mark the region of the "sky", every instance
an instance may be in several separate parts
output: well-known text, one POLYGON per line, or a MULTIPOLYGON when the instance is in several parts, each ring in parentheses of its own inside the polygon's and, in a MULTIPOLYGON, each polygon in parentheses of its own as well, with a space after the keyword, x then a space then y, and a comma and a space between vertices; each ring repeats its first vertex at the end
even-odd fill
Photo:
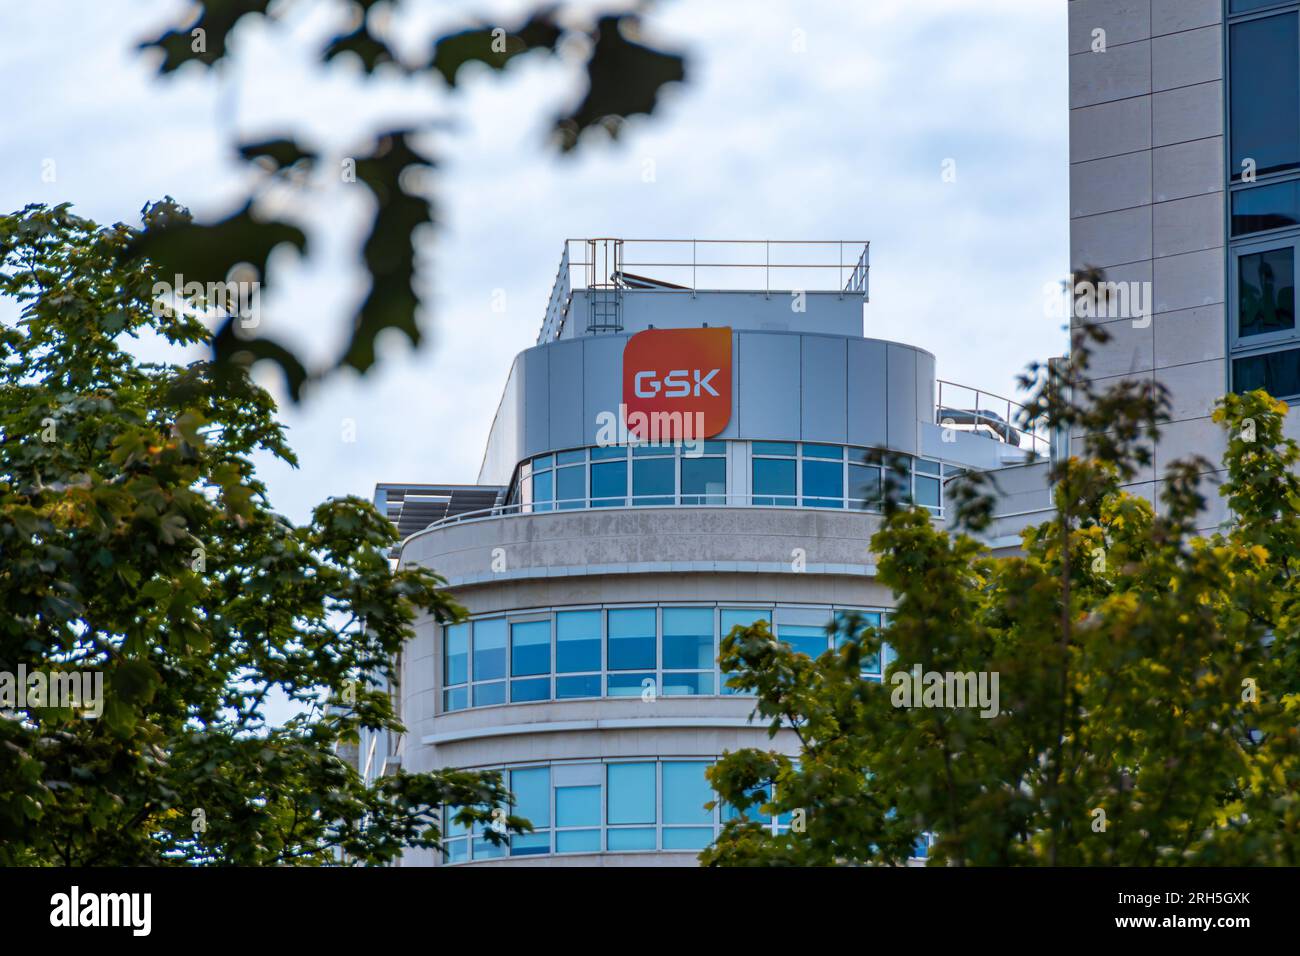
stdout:
MULTIPOLYGON (((593 137, 576 155, 560 156, 547 143, 550 120, 582 97, 583 85, 575 62, 538 56, 519 58, 501 75, 470 67, 455 94, 426 79, 364 78, 354 63, 322 68, 313 53, 347 21, 346 5, 314 0, 280 0, 274 19, 242 24, 232 39, 232 58, 216 72, 192 66, 164 78, 137 45, 184 17, 182 2, 44 0, 0 7, 0 88, 8 91, 0 134, 0 210, 64 201, 95 221, 136 223, 143 204, 170 194, 202 218, 233 213, 251 180, 231 145, 286 131, 326 151, 360 151, 376 131, 416 124, 434 130, 422 142, 439 160, 431 185, 440 224, 421 240, 422 346, 414 350, 394 332, 380 340, 380 362, 367 376, 341 372, 280 413, 301 468, 261 458, 258 466, 276 509, 301 522, 328 496, 372 495, 376 482, 473 483, 513 356, 535 343, 565 238, 608 236, 717 239, 870 239, 872 300, 865 310, 866 334, 926 348, 937 356, 939 377, 1008 396, 1025 364, 1064 351, 1064 331, 1044 307, 1044 289, 1068 274, 1066 4, 1035 0, 726 0, 657 2, 643 28, 648 41, 688 51, 688 82, 666 92, 654 117, 634 117, 617 142, 593 137)), ((308 229, 311 256, 281 250, 271 258, 261 328, 321 363, 340 349, 347 319, 367 289, 357 254, 373 212, 359 188, 324 182, 283 212, 308 229)), ((408 1, 390 25, 399 48, 418 53, 433 31, 465 27, 476 19, 512 24, 525 4, 408 1)), ((274 374, 258 376, 278 391, 274 374)))

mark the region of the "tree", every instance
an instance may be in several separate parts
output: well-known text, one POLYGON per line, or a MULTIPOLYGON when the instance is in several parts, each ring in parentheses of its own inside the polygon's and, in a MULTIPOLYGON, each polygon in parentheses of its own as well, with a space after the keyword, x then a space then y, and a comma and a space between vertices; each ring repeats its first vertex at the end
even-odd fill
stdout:
MULTIPOLYGON (((372 286, 350 322, 351 334, 342 352, 323 368, 309 369, 291 349, 273 337, 227 320, 211 339, 216 362, 244 365, 263 358, 279 366, 291 397, 297 401, 304 385, 344 366, 364 374, 375 361, 375 339, 388 328, 398 329, 415 345, 422 339, 417 314, 417 238, 435 222, 431 196, 420 184, 434 163, 418 146, 418 134, 432 125, 426 121, 400 124, 360 143, 348 155, 327 155, 292 129, 233 145, 235 154, 261 174, 235 212, 213 223, 158 215, 132 246, 133 253, 148 257, 167 274, 202 283, 223 282, 237 272, 265 285, 267 260, 274 247, 286 244, 306 253, 309 239, 291 213, 277 217, 269 209, 289 209, 329 184, 354 183, 368 192, 376 211, 360 252, 372 286)), ((556 113, 552 127, 555 146, 566 154, 578 148, 588 130, 616 138, 630 116, 655 112, 663 86, 686 79, 684 56, 641 42, 642 14, 650 2, 599 10, 554 4, 540 5, 513 22, 471 21, 428 37, 417 54, 403 54, 396 33, 408 3, 374 0, 326 3, 344 22, 350 11, 353 19, 340 34, 321 42, 321 67, 335 70, 359 64, 367 78, 384 74, 427 79, 432 88, 455 93, 473 79, 472 63, 499 72, 529 54, 568 60, 576 53, 586 90, 575 104, 556 113)), ((140 45, 145 51, 160 53, 159 72, 166 76, 182 68, 214 69, 234 59, 228 44, 242 22, 278 19, 280 6, 268 0, 199 0, 190 18, 140 45)))
MULTIPOLYGON (((390 570, 387 555, 395 530, 369 503, 349 496, 319 505, 310 523, 299 527, 273 511, 249 457, 259 449, 293 463, 270 397, 235 366, 138 362, 122 345, 145 334, 179 347, 204 343, 210 336, 191 308, 159 309, 155 302, 156 267, 127 253, 140 231, 120 224, 105 229, 57 207, 32 206, 0 219, 0 293, 21 305, 21 321, 0 325, 0 695, 21 670, 51 676, 51 686, 74 675, 102 674, 102 695, 0 702, 12 712, 0 721, 0 865, 324 864, 342 854, 353 863, 385 863, 405 846, 438 847, 440 807, 451 804, 464 822, 498 820, 508 797, 498 774, 398 772, 369 786, 334 751, 364 728, 402 729, 377 681, 393 676, 393 661, 419 612, 446 622, 462 613, 427 569, 390 570), (282 726, 267 725, 267 697, 275 689, 303 710, 282 726)), ((145 221, 184 214, 166 202, 145 208, 145 221)), ((494 842, 526 823, 513 817, 486 834, 494 842)))
POLYGON ((1287 406, 1260 392, 1221 398, 1214 416, 1229 435, 1222 488, 1233 520, 1213 535, 1196 533, 1207 461, 1183 461, 1170 470, 1159 509, 1121 489, 1149 455, 1169 403, 1161 389, 1130 382, 1099 393, 1087 381, 1087 351, 1105 333, 1085 326, 1068 365, 1030 370, 1038 391, 1028 410, 1086 437, 1081 455, 1052 464, 1056 517, 1024 532, 1022 555, 995 558, 970 535, 990 510, 986 490, 968 488, 961 507, 968 526, 959 533, 937 528, 925 510, 892 507, 872 541, 881 580, 896 592, 898 606, 886 630, 847 618, 837 625, 838 648, 813 661, 773 639, 765 624, 732 630, 720 648, 731 686, 758 694, 757 712, 771 727, 793 726, 801 741, 797 760, 752 749, 726 755, 709 773, 720 798, 750 814, 731 821, 702 858, 709 865, 903 863, 926 838, 933 865, 1239 865, 1300 863, 1300 635, 1300 483, 1295 475, 1300 449, 1281 432, 1287 406), (997 704, 983 712, 942 696, 936 675, 985 675, 997 704), (894 658, 877 684, 862 678, 860 665, 887 644, 894 658), (797 814, 789 831, 775 835, 748 817, 767 812, 797 814))

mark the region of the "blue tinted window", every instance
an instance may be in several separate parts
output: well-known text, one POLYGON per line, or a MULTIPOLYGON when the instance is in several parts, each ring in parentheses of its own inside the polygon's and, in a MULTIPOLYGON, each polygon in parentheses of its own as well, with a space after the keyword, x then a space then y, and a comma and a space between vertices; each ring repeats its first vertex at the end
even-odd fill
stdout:
POLYGON ((550 826, 550 771, 548 767, 539 767, 510 771, 509 788, 514 796, 514 814, 526 818, 537 830, 550 826))
POLYGON ((748 627, 760 620, 771 624, 771 610, 750 608, 731 609, 725 608, 720 610, 720 635, 725 636, 736 626, 748 627))
POLYGON ((641 763, 617 763, 607 765, 608 801, 608 823, 612 825, 656 823, 656 785, 655 764, 651 762, 641 763))
POLYGON ((852 501, 851 506, 859 508, 878 505, 882 500, 881 472, 879 467, 866 465, 850 464, 848 469, 849 479, 849 496, 852 501))
POLYGON ((614 697, 636 697, 641 696, 649 689, 657 695, 655 675, 651 673, 612 673, 607 676, 607 696, 614 697))
POLYGON ((1300 348, 1235 359, 1233 363, 1234 373, 1234 389, 1240 393, 1263 389, 1273 397, 1284 398, 1300 395, 1300 348))
POLYGON ((844 448, 840 446, 813 444, 805 444, 801 447, 805 458, 829 459, 842 461, 844 457, 844 448))
POLYGON ((588 786, 556 787, 556 826, 561 827, 600 826, 601 798, 601 788, 598 784, 588 786))
POLYGON ((756 456, 761 455, 768 455, 792 457, 796 455, 796 447, 794 442, 753 442, 752 447, 752 454, 756 456))
POLYGON ((1295 328, 1295 303, 1294 248, 1287 247, 1238 256, 1238 294, 1239 336, 1243 337, 1289 330, 1295 328))
POLYGON ((804 505, 839 507, 843 492, 843 468, 840 462, 805 459, 802 464, 803 472, 803 501, 804 505))
POLYGON ((468 649, 470 625, 466 623, 444 626, 444 684, 449 686, 465 683, 468 678, 468 649))
POLYGON ((532 475, 532 497, 536 510, 545 511, 551 508, 550 503, 553 497, 553 472, 547 471, 532 475))
POLYGON ((511 624, 511 635, 512 647, 511 668, 512 676, 524 676, 550 673, 550 622, 546 620, 540 621, 518 622, 511 624))
POLYGON ((464 686, 454 687, 444 691, 443 702, 443 707, 444 711, 453 711, 463 709, 468 706, 468 687, 464 686))
POLYGON ((713 831, 711 826, 702 828, 698 827, 679 827, 665 828, 663 832, 663 850, 701 850, 708 846, 713 840, 713 831))
POLYGON ((473 688, 473 703, 474 707, 487 706, 505 703, 505 695, 506 689, 504 681, 485 684, 475 684, 473 688))
POLYGON ((545 455, 534 458, 532 462, 532 467, 534 471, 550 468, 553 464, 553 455, 545 455))
POLYGON ((600 839, 601 831, 598 829, 584 830, 560 831, 556 833, 556 853, 590 853, 601 852, 600 839))
POLYGON ((596 674, 577 676, 560 676, 556 678, 556 699, 569 699, 591 697, 599 697, 601 693, 601 676, 596 674))
POLYGON ((1276 184, 1257 186, 1232 192, 1232 235, 1237 236, 1274 229, 1293 227, 1300 224, 1300 181, 1291 181, 1276 184))
POLYGON ((600 610, 585 610, 580 611, 564 611, 556 613, 556 669, 558 673, 568 673, 601 670, 600 627, 600 610))
POLYGON ((914 470, 921 473, 939 475, 941 470, 939 462, 918 458, 913 461, 914 470))
POLYGON ((558 469, 556 473, 558 477, 556 498, 561 509, 581 508, 585 506, 586 490, 586 466, 572 466, 558 469))
POLYGON ((825 628, 816 626, 796 625, 787 625, 783 624, 778 627, 778 638, 787 643, 797 652, 803 653, 815 659, 827 649, 828 643, 828 635, 825 628))
POLYGON ((498 845, 488 841, 486 838, 476 838, 473 842, 473 858, 477 860, 504 857, 508 849, 503 845, 498 845))
POLYGON ((938 478, 927 477, 918 475, 914 478, 915 488, 915 498, 916 504, 937 509, 940 505, 940 482, 938 478))
POLYGON ((1230 0, 1230 13, 1234 14, 1238 14, 1250 12, 1268 7, 1281 5, 1287 0, 1230 0))
POLYGON ((655 828, 630 828, 628 829, 613 829, 608 831, 608 850, 613 852, 655 849, 655 828))
POLYGON ((647 670, 656 668, 655 644, 656 640, 656 611, 652 608, 608 610, 608 669, 613 670, 647 670))
POLYGON ((626 459, 627 455, 627 448, 623 446, 600 446, 591 448, 591 459, 594 461, 601 460, 626 459))
POLYGON ((544 855, 550 853, 550 835, 549 831, 511 835, 510 840, 510 856, 527 856, 544 855))
POLYGON ((792 460, 754 458, 752 462, 754 504, 791 506, 795 505, 796 475, 796 462, 792 460))
POLYGON ((633 492, 635 505, 670 505, 674 503, 675 489, 675 458, 648 458, 633 462, 633 492))
POLYGON ((697 761, 685 762, 664 762, 662 766, 663 780, 663 823, 668 824, 712 824, 712 811, 703 807, 716 797, 705 776, 708 763, 697 761))
POLYGON ((556 464, 561 465, 577 463, 586 461, 586 449, 576 449, 556 453, 556 464))
POLYGON ((652 457, 671 456, 676 454, 676 446, 672 444, 646 444, 633 447, 632 451, 633 457, 652 457))
POLYGON ((770 820, 770 816, 764 814, 761 809, 762 805, 770 801, 770 789, 766 784, 755 788, 747 792, 748 797, 757 798, 755 803, 750 805, 743 814, 735 806, 724 802, 721 808, 723 822, 744 817, 752 821, 767 824, 770 820))
POLYGON ((1254 160, 1258 175, 1295 167, 1300 160, 1300 124, 1295 121, 1300 112, 1300 36, 1297 31, 1297 16, 1292 13, 1234 24, 1230 28, 1230 101, 1232 178, 1242 177, 1244 160, 1254 160))
POLYGON ((515 680, 511 681, 511 701, 515 703, 548 700, 550 696, 550 681, 548 677, 539 679, 515 680))
POLYGON ((663 675, 662 695, 667 696, 690 696, 713 695, 713 672, 692 672, 670 671, 663 675))
POLYGON ((479 681, 505 677, 506 665, 506 622, 504 617, 474 621, 473 626, 474 680, 479 681))
POLYGON ((627 481, 627 469, 625 461, 595 464, 591 465, 591 495, 593 499, 610 499, 601 501, 593 500, 592 507, 621 506, 626 505, 627 481))
POLYGON ((663 668, 668 669, 712 669, 715 657, 713 647, 713 619, 714 613, 712 608, 663 608, 663 668))
POLYGON ((683 457, 681 461, 681 487, 682 503, 690 505, 722 505, 726 503, 726 459, 702 457, 698 458, 683 457))

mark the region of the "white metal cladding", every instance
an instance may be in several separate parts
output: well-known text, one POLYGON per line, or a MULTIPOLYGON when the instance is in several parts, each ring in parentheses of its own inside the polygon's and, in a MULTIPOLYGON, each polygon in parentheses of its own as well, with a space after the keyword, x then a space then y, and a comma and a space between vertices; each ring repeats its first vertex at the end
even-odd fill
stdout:
MULTIPOLYGON (((718 438, 823 442, 886 448, 919 455, 921 426, 933 421, 935 356, 919 348, 887 341, 810 333, 737 330, 733 332, 732 412, 730 422, 718 438)), ((526 350, 516 357, 502 402, 493 425, 478 482, 507 484, 518 461, 553 450, 596 444, 601 412, 616 414, 622 399, 622 352, 629 334, 560 340, 526 350)))

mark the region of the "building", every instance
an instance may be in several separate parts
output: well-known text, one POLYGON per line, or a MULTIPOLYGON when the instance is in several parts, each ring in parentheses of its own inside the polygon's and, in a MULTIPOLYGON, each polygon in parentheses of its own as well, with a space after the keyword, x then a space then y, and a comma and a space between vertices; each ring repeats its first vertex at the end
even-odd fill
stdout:
MULTIPOLYGON (((391 689, 408 732, 400 741, 377 735, 363 739, 359 757, 368 777, 391 769, 500 768, 535 830, 502 848, 448 824, 448 860, 452 864, 690 865, 717 833, 726 810, 704 810, 711 796, 703 769, 725 751, 753 745, 797 752, 789 730, 769 741, 765 727, 750 722, 753 700, 730 692, 716 666, 718 642, 733 626, 766 619, 779 638, 814 656, 830 646, 827 627, 840 612, 859 611, 875 622, 887 619, 892 594, 875 580, 867 543, 879 524, 883 485, 891 481, 944 522, 944 482, 964 469, 1003 469, 1010 494, 996 533, 1011 545, 1016 530, 1045 507, 1041 436, 1013 427, 1014 403, 936 380, 936 357, 913 346, 863 336, 869 249, 865 243, 676 242, 603 239, 568 241, 536 344, 518 354, 509 373, 476 486, 381 484, 375 499, 401 530, 395 561, 434 568, 472 614, 469 622, 442 627, 423 619, 401 662, 400 685, 391 689)), ((429 853, 410 852, 403 865, 442 864, 429 853)), ((864 677, 880 680, 881 660, 864 677)))
MULTIPOLYGON (((1069 5, 1070 80, 1071 256, 1076 271, 1099 267, 1107 280, 1133 290, 1146 288, 1148 314, 1103 316, 1113 341, 1097 356, 1097 378, 1145 378, 1168 387, 1174 407, 1152 465, 1131 490, 1155 499, 1170 461, 1195 453, 1219 462, 1225 449, 1223 432, 1209 420, 1214 401, 1223 393, 1261 388, 1284 400, 1300 396, 1300 331, 1296 328, 1294 299, 1296 251, 1300 225, 1300 2, 1273 0, 1072 0, 1069 5)), ((1212 528, 1225 518, 1222 501, 1213 494, 1202 526, 1212 528)), ((1287 434, 1300 435, 1293 412, 1287 434)))

